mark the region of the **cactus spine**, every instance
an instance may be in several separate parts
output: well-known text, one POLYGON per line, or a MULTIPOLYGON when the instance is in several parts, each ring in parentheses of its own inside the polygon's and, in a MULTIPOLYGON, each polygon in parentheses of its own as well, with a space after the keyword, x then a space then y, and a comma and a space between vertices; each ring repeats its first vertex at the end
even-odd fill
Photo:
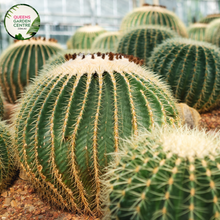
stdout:
POLYGON ((97 216, 101 216, 100 181, 100 176, 110 159, 108 153, 118 150, 120 139, 135 134, 140 127, 151 129, 157 123, 162 125, 169 124, 179 124, 179 119, 175 104, 165 84, 161 82, 150 72, 141 67, 142 62, 136 58, 128 57, 113 53, 105 54, 98 53, 90 55, 65 55, 67 61, 51 69, 35 79, 34 84, 30 85, 26 93, 20 101, 15 119, 15 140, 21 165, 34 184, 39 188, 39 192, 53 204, 70 210, 87 213, 97 216))
POLYGON ((68 40, 67 44, 67 48, 70 49, 85 49, 83 50, 91 49, 93 43, 96 37, 105 32, 106 32, 103 28, 97 25, 94 26, 90 25, 86 25, 76 30, 76 31, 72 37, 68 40))
POLYGON ((106 191, 110 194, 109 201, 106 202, 110 210, 106 214, 106 219, 117 219, 124 220, 131 219, 140 220, 183 220, 187 219, 202 220, 219 220, 220 214, 219 200, 220 160, 220 155, 219 148, 220 142, 219 133, 213 134, 206 134, 205 131, 189 130, 184 127, 177 129, 167 127, 163 129, 156 129, 151 132, 146 132, 122 145, 121 150, 116 158, 117 164, 113 164, 109 167, 107 175, 103 179, 108 182, 106 191))
POLYGON ((209 26, 208 24, 207 29, 205 35, 205 39, 206 41, 216 45, 219 47, 220 47, 220 19, 216 19, 209 23, 209 26))
POLYGON ((165 27, 147 25, 135 29, 125 34, 124 34, 119 43, 118 47, 117 52, 134 56, 144 60, 144 64, 147 65, 150 56, 154 48, 160 44, 166 39, 172 38, 178 36, 175 32, 165 27))
POLYGON ((197 24, 193 24, 188 28, 188 32, 189 38, 200 41, 205 41, 205 33, 207 26, 207 24, 199 23, 195 23, 197 24))
POLYGON ((208 111, 214 108, 218 104, 220 97, 220 52, 216 47, 208 43, 190 40, 188 39, 170 39, 158 46, 153 52, 149 62, 150 68, 164 78, 172 88, 175 97, 181 102, 183 102, 196 109, 200 112, 208 111))
POLYGON ((154 6, 146 5, 146 3, 143 7, 136 8, 125 16, 122 21, 120 29, 121 29, 121 31, 125 32, 134 28, 135 27, 143 25, 159 25, 168 27, 177 32, 180 36, 184 37, 188 36, 186 28, 183 22, 172 12, 166 9, 165 7, 161 6, 154 6))
POLYGON ((12 139, 9 127, 2 121, 0 121, 0 192, 8 186, 11 182, 15 174, 16 169, 15 166, 15 156, 13 147, 12 143, 12 139))
POLYGON ((7 101, 11 103, 15 103, 20 94, 24 89, 25 86, 29 84, 30 79, 31 79, 38 75, 38 72, 42 67, 47 59, 52 55, 57 53, 57 52, 62 50, 61 46, 53 39, 45 40, 45 38, 32 38, 28 40, 17 41, 7 49, 2 55, 0 59, 0 85, 7 101))
POLYGON ((206 23, 207 24, 218 18, 220 18, 220 14, 211 14, 207 16, 206 17, 201 19, 199 22, 200 23, 206 23))
POLYGON ((116 52, 119 40, 120 40, 121 36, 122 35, 118 32, 107 32, 98 36, 95 40, 92 45, 92 50, 97 50, 103 52, 116 52))

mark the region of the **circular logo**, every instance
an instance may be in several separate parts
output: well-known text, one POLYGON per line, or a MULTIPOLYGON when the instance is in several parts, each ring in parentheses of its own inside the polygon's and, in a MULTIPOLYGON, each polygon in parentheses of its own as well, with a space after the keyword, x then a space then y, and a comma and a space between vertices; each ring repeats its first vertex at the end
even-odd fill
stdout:
POLYGON ((10 8, 7 12, 5 16, 4 21, 5 28, 9 35, 14 38, 20 40, 24 40, 28 39, 32 37, 38 32, 40 25, 40 18, 38 13, 34 8, 29 5, 25 4, 17 4, 10 8))

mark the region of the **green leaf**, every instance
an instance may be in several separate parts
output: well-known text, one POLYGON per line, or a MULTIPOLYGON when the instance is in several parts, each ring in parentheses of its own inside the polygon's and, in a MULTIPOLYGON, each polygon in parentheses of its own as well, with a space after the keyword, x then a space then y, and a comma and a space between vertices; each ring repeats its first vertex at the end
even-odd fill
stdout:
POLYGON ((20 32, 18 35, 15 35, 15 38, 19 40, 24 40, 24 38, 20 32))
POLYGON ((32 37, 36 32, 37 34, 38 29, 39 31, 40 23, 40 17, 38 16, 33 22, 31 26, 27 32, 26 34, 30 34, 32 37))

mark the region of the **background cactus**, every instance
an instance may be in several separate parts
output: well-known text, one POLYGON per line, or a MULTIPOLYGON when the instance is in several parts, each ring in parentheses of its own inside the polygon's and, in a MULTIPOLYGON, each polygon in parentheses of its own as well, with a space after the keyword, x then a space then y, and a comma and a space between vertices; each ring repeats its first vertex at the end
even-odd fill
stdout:
POLYGON ((161 125, 179 123, 179 118, 175 103, 166 86, 152 73, 139 66, 143 62, 135 58, 110 53, 109 55, 98 53, 95 55, 66 55, 66 62, 47 71, 36 79, 34 84, 30 85, 22 99, 20 100, 15 118, 15 141, 20 159, 21 166, 44 198, 48 199, 52 204, 75 211, 87 213, 97 216, 101 215, 100 182, 100 176, 103 172, 103 168, 107 165, 110 159, 108 153, 117 151, 120 139, 137 133, 137 129, 143 126, 148 129, 152 128, 157 122, 161 125))
POLYGON ((188 32, 189 38, 200 41, 205 41, 205 33, 207 26, 207 24, 200 23, 196 23, 189 26, 191 27, 188 28, 188 32))
POLYGON ((107 32, 98 36, 95 40, 92 45, 92 50, 94 50, 104 52, 116 52, 119 40, 120 40, 121 36, 122 35, 118 32, 107 32))
POLYGON ((68 40, 67 45, 67 49, 91 49, 93 43, 96 37, 105 32, 106 32, 103 28, 97 25, 93 26, 91 25, 87 25, 77 29, 73 36, 68 40))
POLYGON ((170 39, 158 46, 153 52, 150 58, 149 63, 150 68, 164 78, 172 88, 175 97, 181 102, 183 102, 196 109, 200 112, 204 112, 213 109, 219 103, 220 95, 220 51, 214 46, 208 43, 190 40, 188 39, 170 39))
POLYGON ((15 175, 16 170, 15 165, 15 158, 14 151, 12 143, 12 139, 9 127, 2 121, 0 121, 0 194, 3 189, 4 189, 10 184, 12 180, 15 175))
POLYGON ((46 40, 40 37, 38 38, 32 38, 29 40, 21 41, 17 41, 12 45, 4 52, 0 58, 0 85, 7 101, 11 103, 15 103, 20 94, 23 90, 25 86, 29 84, 30 79, 31 79, 38 75, 38 72, 42 67, 46 60, 52 55, 62 50, 62 47, 58 44, 56 40, 52 39, 46 40))
POLYGON ((183 22, 172 12, 168 10, 163 6, 157 6, 145 4, 144 6, 137 8, 136 8, 125 16, 122 21, 120 29, 124 32, 130 30, 135 27, 142 25, 148 25, 146 24, 153 25, 159 25, 168 27, 177 32, 180 36, 184 37, 188 36, 186 28, 183 22))
POLYGON ((209 26, 208 24, 207 29, 205 35, 205 39, 206 41, 216 45, 219 47, 220 47, 220 18, 218 19, 216 19, 209 23, 209 26))
POLYGON ((198 22, 201 23, 206 23, 207 24, 214 20, 218 18, 220 18, 220 14, 211 14, 209 15, 204 18, 203 18, 198 22))
POLYGON ((144 64, 147 65, 150 56, 154 48, 160 44, 166 39, 172 38, 178 36, 175 32, 165 27, 157 26, 147 25, 135 29, 125 34, 124 34, 119 43, 118 48, 116 52, 130 55, 134 55, 134 56, 144 60, 144 64))
POLYGON ((197 130, 189 130, 184 127, 178 129, 168 128, 157 129, 150 132, 146 132, 134 139, 123 144, 116 160, 117 164, 112 164, 109 169, 108 173, 103 179, 109 183, 107 193, 110 194, 107 204, 111 212, 106 213, 106 219, 110 219, 161 220, 183 220, 187 219, 212 220, 218 220, 220 216, 219 197, 220 163, 220 155, 219 148, 220 142, 219 133, 213 134, 206 134, 205 131, 201 132, 197 130))

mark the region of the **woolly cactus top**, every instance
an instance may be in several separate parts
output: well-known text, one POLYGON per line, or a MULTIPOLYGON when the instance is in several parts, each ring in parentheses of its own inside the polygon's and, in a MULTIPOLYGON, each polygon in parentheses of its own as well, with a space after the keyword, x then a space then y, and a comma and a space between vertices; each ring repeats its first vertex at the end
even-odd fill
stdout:
POLYGON ((96 32, 105 31, 103 28, 97 25, 94 26, 90 25, 86 25, 82 27, 81 27, 76 30, 76 32, 89 32, 87 33, 92 32, 96 32))
POLYGON ((207 23, 207 24, 216 19, 216 18, 220 18, 220 14, 211 14, 207 16, 206 17, 201 19, 199 22, 202 23, 207 23))

